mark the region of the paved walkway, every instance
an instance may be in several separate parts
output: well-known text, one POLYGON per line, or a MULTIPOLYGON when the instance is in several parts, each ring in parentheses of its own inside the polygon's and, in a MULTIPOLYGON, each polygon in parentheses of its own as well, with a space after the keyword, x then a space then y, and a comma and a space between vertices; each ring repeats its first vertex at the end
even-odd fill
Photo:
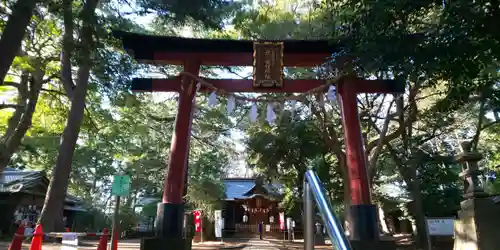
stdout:
MULTIPOLYGON (((277 246, 277 245, 266 240, 252 239, 241 239, 243 240, 234 239, 227 243, 233 243, 229 245, 240 245, 236 243, 244 244, 245 247, 236 249, 251 250, 282 250, 284 249, 277 246)), ((136 240, 124 240, 119 243, 118 250, 140 250, 140 243, 136 240)), ((216 244, 205 244, 201 245, 193 246, 193 249, 204 250, 213 250, 220 249, 220 245, 216 244)), ((65 249, 58 244, 44 243, 42 249, 45 250, 61 250, 65 249)), ((94 244, 89 244, 85 246, 80 246, 76 249, 81 250, 95 250, 97 242, 91 242, 94 244)), ((0 242, 0 250, 8 249, 9 242, 0 242)), ((29 243, 24 243, 22 250, 29 250, 29 243)))
POLYGON ((248 246, 242 249, 245 250, 280 250, 280 249, 274 246, 275 245, 266 240, 253 239, 248 241, 248 246))

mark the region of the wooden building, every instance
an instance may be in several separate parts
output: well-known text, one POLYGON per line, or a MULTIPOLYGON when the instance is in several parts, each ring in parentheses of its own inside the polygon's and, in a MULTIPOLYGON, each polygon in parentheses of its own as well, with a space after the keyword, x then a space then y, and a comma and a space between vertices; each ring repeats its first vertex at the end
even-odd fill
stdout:
POLYGON ((259 221, 263 224, 263 229, 266 235, 275 234, 279 234, 283 231, 280 228, 280 214, 284 211, 279 205, 282 199, 283 187, 279 184, 267 184, 258 178, 229 178, 224 180, 226 198, 223 205, 224 231, 226 235, 240 235, 257 234, 259 221))
MULTIPOLYGON (((6 168, 3 173, 0 173, 0 234, 10 234, 16 229, 21 221, 28 225, 33 225, 35 224, 42 209, 49 183, 49 179, 44 171, 23 171, 14 169, 6 168)), ((74 225, 75 215, 86 211, 82 206, 82 201, 76 197, 68 194, 65 201, 63 214, 66 226, 71 229, 74 225)))
MULTIPOLYGON (((223 180, 225 191, 225 198, 222 202, 222 214, 224 221, 223 237, 255 237, 258 233, 258 223, 262 222, 265 237, 273 236, 282 237, 283 231, 280 226, 280 212, 286 218, 284 211, 280 206, 283 196, 283 186, 278 183, 269 184, 258 178, 227 178, 223 180)), ((140 222, 137 228, 138 231, 153 231, 154 217, 152 217, 140 222)), ((143 207, 149 204, 160 202, 160 198, 142 197, 135 206, 139 207, 143 207)), ((294 218, 295 221, 299 222, 301 218, 294 218)))

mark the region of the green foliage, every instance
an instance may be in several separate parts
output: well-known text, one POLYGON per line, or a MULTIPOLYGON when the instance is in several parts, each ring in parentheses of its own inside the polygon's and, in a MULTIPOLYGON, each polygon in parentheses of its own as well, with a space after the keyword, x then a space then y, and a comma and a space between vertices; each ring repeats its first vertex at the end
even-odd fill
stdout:
POLYGON ((223 177, 226 175, 224 170, 227 166, 228 162, 228 156, 214 149, 207 149, 210 151, 200 152, 193 152, 192 154, 196 159, 193 164, 190 164, 188 185, 186 199, 193 209, 200 209, 211 218, 214 210, 221 209, 221 200, 225 199, 224 194, 223 177))
POLYGON ((146 218, 153 217, 155 217, 157 212, 157 204, 156 202, 152 202, 147 204, 142 207, 141 215, 146 218))
POLYGON ((168 23, 174 22, 174 24, 183 23, 190 19, 212 28, 220 28, 223 22, 239 5, 235 2, 222 0, 204 0, 192 2, 171 0, 163 0, 159 1, 151 0, 141 0, 136 2, 142 8, 139 12, 146 13, 154 12, 159 17, 168 23))
POLYGON ((303 120, 296 118, 292 120, 286 113, 272 128, 262 124, 258 124, 252 127, 247 130, 248 136, 247 140, 249 163, 256 171, 263 173, 270 179, 282 183, 285 187, 285 194, 282 205, 286 208, 288 212, 297 213, 292 211, 300 211, 297 197, 301 197, 304 174, 308 168, 313 167, 320 177, 330 197, 335 203, 339 203, 343 198, 343 185, 340 177, 337 171, 338 168, 336 160, 330 153, 313 121, 308 119, 303 120))
POLYGON ((82 213, 77 213, 75 217, 75 224, 76 226, 75 231, 86 232, 91 232, 100 231, 106 228, 111 228, 112 222, 111 218, 104 214, 101 208, 95 207, 89 207, 86 212, 82 213))

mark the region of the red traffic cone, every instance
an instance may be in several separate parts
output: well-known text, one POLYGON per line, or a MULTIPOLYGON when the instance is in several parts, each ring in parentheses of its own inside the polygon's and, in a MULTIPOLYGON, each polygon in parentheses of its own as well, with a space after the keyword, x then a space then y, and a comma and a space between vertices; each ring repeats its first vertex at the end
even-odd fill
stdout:
POLYGON ((105 250, 107 249, 107 245, 109 236, 108 229, 104 227, 103 234, 100 238, 99 243, 97 249, 98 250, 105 250))
POLYGON ((9 250, 21 250, 24 237, 24 231, 25 229, 23 223, 21 223, 15 233, 11 243, 8 249, 9 250))
POLYGON ((35 228, 34 233, 31 244, 29 250, 42 250, 43 234, 42 224, 38 224, 35 228))

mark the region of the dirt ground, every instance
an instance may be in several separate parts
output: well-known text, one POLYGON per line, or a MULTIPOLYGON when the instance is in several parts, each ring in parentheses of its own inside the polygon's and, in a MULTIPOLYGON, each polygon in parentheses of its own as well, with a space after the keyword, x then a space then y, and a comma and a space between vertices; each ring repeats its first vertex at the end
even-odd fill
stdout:
MULTIPOLYGON (((139 243, 135 243, 125 242, 120 244, 119 245, 119 249, 128 250, 139 250, 139 243)), ((60 244, 46 243, 45 242, 42 246, 42 250, 62 250, 63 248, 60 244)), ((78 250, 96 250, 97 246, 97 242, 90 242, 88 243, 78 247, 78 250)), ((10 243, 11 242, 0 242, 0 250, 7 250, 10 243)), ((23 246, 22 250, 29 250, 30 243, 24 243, 23 246)))
MULTIPOLYGON (((197 243, 193 245, 193 250, 208 250, 231 249, 277 249, 284 250, 303 249, 303 241, 298 240, 294 242, 292 242, 277 240, 262 241, 246 239, 234 239, 223 243, 219 242, 211 242, 197 243), (262 247, 265 242, 266 248, 262 247), (257 247, 256 243, 259 243, 257 247)), ((136 239, 137 240, 123 240, 119 242, 118 250, 140 250, 140 240, 136 239)), ((96 241, 81 242, 83 243, 76 250, 96 250, 98 242, 96 241)), ((42 250, 66 250, 60 244, 44 243, 42 250)), ((407 238, 402 238, 398 239, 394 239, 399 243, 400 250, 414 250, 411 244, 405 245, 407 238)), ((7 250, 10 242, 0 241, 0 250, 7 250)), ((322 245, 320 246, 316 246, 315 249, 331 249, 331 245, 322 245)), ((22 250, 29 250, 29 243, 25 243, 22 250)), ((435 249, 448 250, 448 248, 438 248, 435 249)))
MULTIPOLYGON (((217 250, 222 248, 233 247, 233 249, 242 248, 246 246, 246 244, 241 242, 227 242, 221 245, 221 242, 205 242, 201 244, 193 244, 193 250, 217 250)), ((118 249, 121 250, 140 250, 140 240, 124 240, 119 242, 118 249)), ((98 242, 96 241, 89 241, 85 242, 82 242, 80 246, 76 249, 81 250, 96 250, 98 242)), ((60 244, 48 243, 44 243, 41 250, 65 250, 69 248, 63 248, 60 244)), ((10 242, 0 241, 0 250, 7 250, 10 242)), ((30 243, 24 243, 22 250, 29 250, 30 243)))

